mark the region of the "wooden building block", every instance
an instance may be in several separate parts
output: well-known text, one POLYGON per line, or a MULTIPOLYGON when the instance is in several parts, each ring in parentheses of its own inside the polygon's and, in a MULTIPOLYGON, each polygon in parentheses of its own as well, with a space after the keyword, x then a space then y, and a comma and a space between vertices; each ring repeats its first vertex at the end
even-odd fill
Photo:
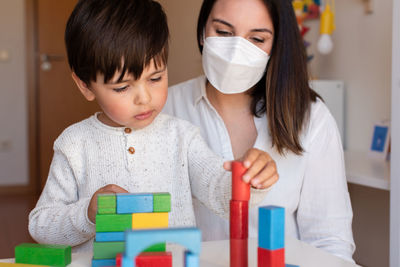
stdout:
POLYGON ((130 214, 97 214, 96 217, 96 232, 119 232, 127 230, 132 228, 132 215, 130 214))
POLYGON ((125 240, 125 232, 121 232, 123 231, 119 232, 97 232, 96 234, 95 241, 100 242, 120 242, 125 240))
POLYGON ((64 245, 54 245, 38 244, 24 243, 15 247, 15 262, 18 263, 35 264, 40 265, 65 266, 71 263, 71 247, 64 245))
MULTIPOLYGON (((167 228, 163 229, 157 229, 135 230, 126 231, 126 235, 125 252, 124 257, 131 258, 135 258, 137 254, 138 254, 151 245, 156 244, 162 242, 170 242, 179 244, 183 246, 188 250, 195 254, 199 254, 201 246, 201 233, 199 229, 195 228, 167 228)), ((124 267, 125 265, 124 261, 123 263, 124 267)))
POLYGON ((248 201, 239 201, 231 200, 230 203, 230 239, 247 239, 248 237, 248 214, 249 210, 248 201))
POLYGON ((168 226, 168 213, 164 213, 158 212, 160 213, 133 213, 132 216, 132 229, 138 229, 157 228, 167 228, 168 226))
POLYGON ((108 266, 106 267, 115 266, 116 264, 116 260, 114 259, 92 259, 92 267, 104 267, 108 266))
POLYGON ((116 255, 125 251, 125 242, 93 242, 93 259, 111 259, 111 258, 115 259, 116 255))
POLYGON ((121 267, 122 265, 122 255, 123 255, 122 253, 118 253, 116 256, 116 257, 115 261, 116 259, 115 266, 117 267, 121 267))
POLYGON ((249 201, 250 199, 250 183, 245 183, 242 178, 242 177, 248 169, 243 166, 242 162, 237 161, 233 161, 235 162, 232 162, 232 200, 236 200, 249 201))
POLYGON ((262 248, 270 250, 274 250, 284 248, 285 232, 284 234, 285 222, 285 212, 284 208, 275 206, 265 206, 263 207, 259 207, 259 222, 258 227, 259 231, 258 240, 258 246, 262 248))
POLYGON ((120 214, 143 213, 152 213, 153 211, 153 194, 147 193, 132 194, 128 193, 125 194, 123 193, 119 194, 117 194, 117 213, 120 214))
POLYGON ((170 193, 154 193, 153 196, 153 212, 170 212, 171 210, 171 197, 170 193))
POLYGON ((98 197, 98 209, 97 213, 100 214, 115 214, 116 212, 116 195, 114 194, 99 194, 98 197))
POLYGON ((248 240, 246 239, 230 239, 230 267, 247 267, 248 265, 248 240))
POLYGON ((258 267, 272 266, 275 267, 285 267, 285 250, 284 248, 275 250, 270 250, 259 247, 258 248, 257 255, 258 263, 258 267))
POLYGON ((48 265, 38 265, 30 264, 10 263, 6 263, 0 262, 0 267, 48 267, 48 265))
POLYGON ((297 265, 287 264, 286 263, 285 267, 301 267, 297 265))
POLYGON ((170 252, 144 252, 135 257, 135 261, 136 267, 172 267, 172 253, 170 252))
POLYGON ((185 256, 184 254, 185 260, 184 258, 185 263, 185 267, 199 267, 199 255, 197 254, 192 253, 188 251, 185 251, 185 256))

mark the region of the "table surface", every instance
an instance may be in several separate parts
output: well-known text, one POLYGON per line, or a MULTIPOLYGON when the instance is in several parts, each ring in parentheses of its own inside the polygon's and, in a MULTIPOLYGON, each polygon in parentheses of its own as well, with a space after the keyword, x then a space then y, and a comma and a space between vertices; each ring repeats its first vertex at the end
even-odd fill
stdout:
MULTIPOLYGON (((301 267, 355 267, 359 266, 327 253, 320 249, 315 248, 305 243, 292 238, 286 238, 286 263, 300 266, 301 267)), ((229 267, 229 240, 223 240, 221 241, 211 241, 202 243, 202 251, 200 257, 200 266, 209 267, 229 267)), ((68 267, 87 267, 91 266, 92 253, 72 253, 72 262, 68 267)), ((248 267, 257 267, 257 239, 249 239, 248 253, 249 259, 248 267)), ((180 246, 176 245, 167 245, 167 250, 172 251, 173 255, 173 267, 183 266, 182 262, 183 252, 184 249, 180 246)), ((1 262, 14 262, 14 259, 5 259, 0 261, 1 262)))

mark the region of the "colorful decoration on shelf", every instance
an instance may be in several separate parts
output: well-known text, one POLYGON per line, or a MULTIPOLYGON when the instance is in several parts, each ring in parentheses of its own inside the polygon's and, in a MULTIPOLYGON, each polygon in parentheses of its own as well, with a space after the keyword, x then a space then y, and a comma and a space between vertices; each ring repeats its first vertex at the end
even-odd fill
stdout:
POLYGON ((325 55, 330 53, 333 49, 333 44, 331 36, 332 33, 335 29, 335 1, 333 0, 326 0, 326 2, 323 11, 321 15, 320 24, 320 37, 317 44, 318 50, 320 53, 325 55))
MULTIPOLYGON (((311 29, 302 23, 306 20, 314 19, 318 19, 320 14, 320 4, 321 6, 320 0, 293 0, 292 4, 294 9, 300 32, 303 39, 305 48, 307 49, 310 45, 310 43, 304 40, 304 35, 311 29)), ((310 61, 314 56, 312 55, 308 55, 307 60, 310 61)))

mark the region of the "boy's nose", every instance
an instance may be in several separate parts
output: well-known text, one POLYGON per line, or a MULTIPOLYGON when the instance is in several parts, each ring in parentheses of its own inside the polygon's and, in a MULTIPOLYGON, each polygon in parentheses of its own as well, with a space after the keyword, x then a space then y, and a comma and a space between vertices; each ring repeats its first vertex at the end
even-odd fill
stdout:
POLYGON ((138 91, 136 96, 135 99, 134 103, 137 105, 142 105, 147 104, 152 100, 151 95, 148 89, 144 87, 141 87, 138 91))

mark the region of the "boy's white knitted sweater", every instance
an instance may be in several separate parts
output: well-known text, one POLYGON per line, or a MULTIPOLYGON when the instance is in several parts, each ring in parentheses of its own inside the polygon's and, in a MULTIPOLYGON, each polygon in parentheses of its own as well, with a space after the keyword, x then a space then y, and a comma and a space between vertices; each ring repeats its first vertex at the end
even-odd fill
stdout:
MULTIPOLYGON (((91 250, 96 226, 90 222, 87 216, 88 204, 95 191, 108 184, 116 184, 131 192, 171 192, 171 211, 169 219, 169 226, 195 226, 195 221, 192 203, 192 194, 220 216, 227 216, 231 194, 231 184, 230 173, 223 169, 223 160, 211 151, 201 137, 197 128, 185 121, 161 114, 156 118, 152 124, 143 129, 127 131, 122 127, 110 127, 100 122, 96 114, 67 128, 54 143, 54 154, 47 182, 36 206, 29 215, 29 231, 33 238, 40 243, 76 245, 73 251, 91 250), (128 151, 131 146, 136 151, 132 154, 128 151)), ((265 191, 252 190, 252 202, 258 202, 263 198, 265 191)))

